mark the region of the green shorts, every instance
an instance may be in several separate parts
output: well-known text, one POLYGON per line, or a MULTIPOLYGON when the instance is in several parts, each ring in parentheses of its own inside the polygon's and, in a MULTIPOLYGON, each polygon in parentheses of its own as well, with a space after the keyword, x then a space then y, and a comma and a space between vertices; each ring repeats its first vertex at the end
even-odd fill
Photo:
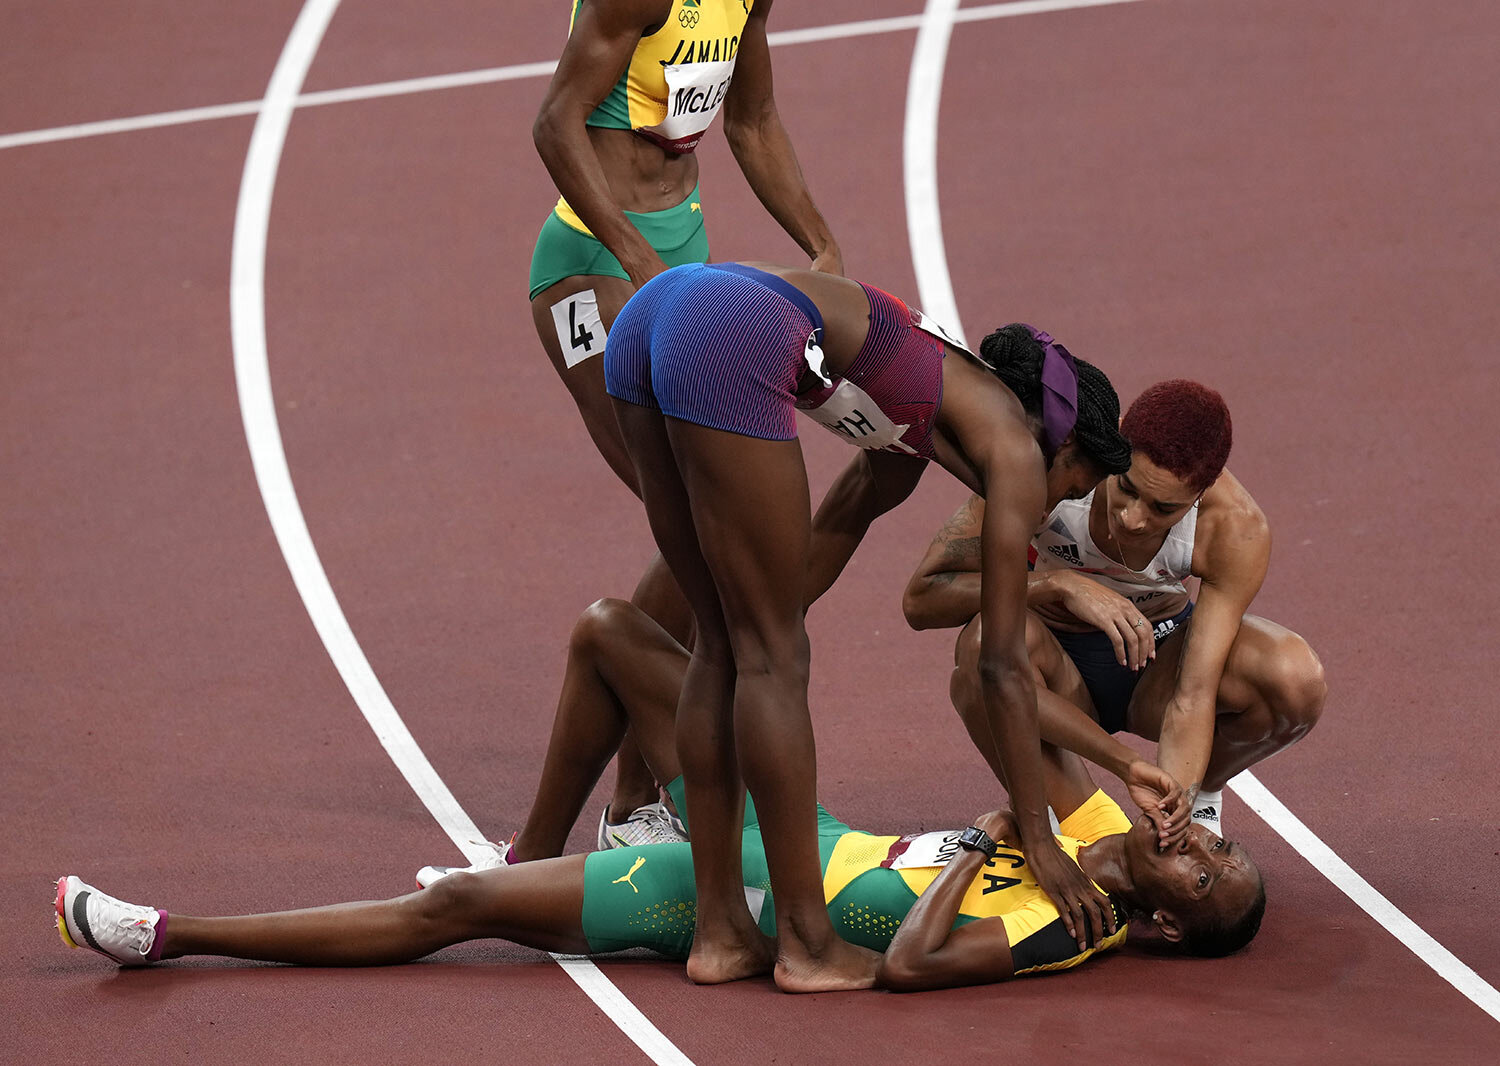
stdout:
MULTIPOLYGON (((645 947, 673 958, 686 958, 691 948, 696 921, 696 895, 690 844, 673 842, 589 853, 585 864, 582 924, 591 952, 600 953, 645 947)), ((758 914, 758 926, 769 935, 775 935, 775 911, 764 847, 753 802, 746 796, 746 822, 742 837, 742 869, 747 901, 758 914)), ((818 824, 821 866, 824 870, 837 840, 852 830, 818 805, 818 824)), ((686 825, 689 819, 680 776, 666 787, 686 825)))
MULTIPOLYGON (((554 210, 544 223, 535 246, 530 272, 530 298, 567 277, 598 275, 630 279, 615 256, 597 239, 574 228, 562 220, 554 210)), ((680 205, 662 211, 641 213, 627 211, 623 212, 657 252, 668 267, 709 261, 709 249, 697 187, 680 205)))

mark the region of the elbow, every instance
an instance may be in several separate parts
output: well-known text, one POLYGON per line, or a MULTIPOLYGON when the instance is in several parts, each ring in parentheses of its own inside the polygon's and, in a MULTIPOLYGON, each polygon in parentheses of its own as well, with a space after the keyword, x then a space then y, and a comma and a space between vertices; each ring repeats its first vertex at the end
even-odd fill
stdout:
POLYGON ((564 121, 556 105, 550 101, 543 103, 534 121, 532 131, 533 143, 539 155, 545 161, 549 160, 560 139, 564 121))
POLYGON ((902 612, 910 628, 920 631, 939 627, 939 621, 931 609, 924 582, 914 580, 904 591, 902 599, 902 612))

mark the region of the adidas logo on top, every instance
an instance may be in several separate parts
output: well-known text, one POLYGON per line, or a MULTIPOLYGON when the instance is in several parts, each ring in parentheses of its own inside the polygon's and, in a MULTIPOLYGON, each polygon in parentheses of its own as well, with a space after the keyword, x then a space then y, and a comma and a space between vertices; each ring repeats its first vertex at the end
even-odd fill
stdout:
POLYGON ((1064 561, 1074 565, 1081 565, 1081 556, 1076 544, 1068 544, 1064 545, 1049 545, 1047 550, 1064 561))

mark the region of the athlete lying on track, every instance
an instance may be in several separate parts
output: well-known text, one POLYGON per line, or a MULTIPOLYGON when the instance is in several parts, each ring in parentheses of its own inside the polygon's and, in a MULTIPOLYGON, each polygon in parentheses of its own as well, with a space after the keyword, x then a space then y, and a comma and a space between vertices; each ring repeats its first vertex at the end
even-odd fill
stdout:
MULTIPOLYGON (((1127 916, 1140 917, 1187 951, 1216 956, 1236 950, 1255 936, 1265 904, 1260 873, 1243 849, 1195 826, 1162 853, 1156 821, 1182 816, 1163 773, 1137 758, 1123 773, 1133 796, 1149 810, 1133 824, 1092 782, 1080 758, 1051 748, 1047 753, 1047 798, 1063 819, 1058 844, 1110 899, 1120 924, 1118 932, 1080 950, 1016 847, 1017 831, 1009 811, 990 811, 966 831, 896 837, 855 832, 819 808, 819 849, 829 916, 841 937, 875 951, 865 983, 901 990, 983 983, 1072 965, 1125 941, 1127 916)), ((58 926, 67 944, 92 948, 126 966, 204 954, 311 965, 388 964, 416 959, 444 947, 473 939, 501 938, 545 950, 598 953, 644 947, 681 959, 691 947, 696 911, 690 845, 669 842, 447 874, 422 891, 393 899, 242 917, 199 918, 123 903, 68 875, 57 883, 58 926)), ((676 777, 672 718, 688 655, 646 615, 622 601, 600 601, 579 620, 570 647, 570 676, 593 679, 560 709, 559 733, 584 738, 607 754, 628 724, 657 776, 676 777)), ((750 804, 742 837, 745 894, 763 930, 775 929, 775 911, 759 823, 750 804)), ((681 779, 668 788, 682 810, 681 779)))
POLYGON ((930 460, 986 498, 981 697, 989 728, 998 735, 1012 807, 1034 871, 1082 945, 1087 924, 1096 938, 1116 927, 1107 901, 1054 842, 1047 821, 1034 685, 1025 642, 1027 540, 1058 500, 1083 495, 1106 475, 1128 467, 1130 449, 1118 429, 1118 400, 1106 376, 1037 329, 1018 323, 995 331, 972 354, 899 299, 870 285, 816 271, 722 263, 678 266, 644 284, 619 314, 604 354, 605 379, 656 542, 693 611, 697 632, 677 717, 678 746, 687 793, 699 831, 692 838, 699 909, 688 973, 698 983, 728 982, 773 970, 783 991, 825 991, 860 986, 874 960, 833 935, 820 883, 815 749, 807 696, 810 661, 804 607, 832 585, 874 520, 909 497, 930 460), (744 905, 737 839, 745 786, 759 806, 780 912, 775 941, 765 937, 744 905), (798 408, 860 450, 813 516, 797 426, 798 408))
MULTIPOLYGON (((1196 382, 1177 380, 1154 384, 1132 403, 1121 424, 1133 447, 1130 467, 1086 496, 1058 504, 1031 543, 1035 566, 1028 591, 1027 645, 1037 680, 1042 736, 1092 759, 1102 730, 1127 731, 1160 743, 1157 763, 1185 788, 1196 820, 1219 832, 1223 787, 1231 776, 1301 739, 1319 719, 1327 692, 1319 659, 1301 636, 1247 611, 1267 572, 1271 539, 1268 521, 1246 489, 1224 468, 1233 438, 1229 412, 1218 393, 1196 382), (1201 582, 1196 604, 1184 585, 1191 575, 1201 582)), ((993 766, 978 689, 980 546, 985 502, 973 496, 939 532, 909 584, 903 607, 914 628, 967 625, 958 641, 952 691, 955 705, 993 766)))

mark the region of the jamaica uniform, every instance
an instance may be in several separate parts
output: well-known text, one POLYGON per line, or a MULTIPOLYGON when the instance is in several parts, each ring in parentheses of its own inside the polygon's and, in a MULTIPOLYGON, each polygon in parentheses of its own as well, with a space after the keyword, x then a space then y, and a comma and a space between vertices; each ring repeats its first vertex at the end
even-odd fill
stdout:
MULTIPOLYGON (((640 39, 624 74, 586 120, 586 125, 598 128, 630 130, 675 155, 693 151, 722 106, 730 86, 744 26, 755 0, 675 0, 659 30, 640 39)), ((531 296, 565 278, 589 274, 629 278, 617 260, 595 237, 562 197, 542 229, 534 252, 530 281, 531 296)), ((707 262, 709 253, 697 188, 680 205, 659 212, 624 212, 668 266, 707 262)), ((573 21, 582 1, 574 0, 573 21)))
MULTIPOLYGON (((958 851, 958 831, 882 837, 852 830, 819 806, 819 841, 825 897, 835 930, 847 941, 884 952, 915 902, 958 851)), ((643 947, 684 959, 691 948, 696 908, 690 844, 676 842, 591 853, 586 860, 583 927, 592 951, 603 952, 643 947)), ((1004 844, 979 872, 965 896, 953 927, 996 916, 1005 923, 1016 975, 1070 968, 1097 952, 1119 946, 1127 936, 1125 916, 1117 903, 1118 932, 1081 952, 1020 853, 1004 844)), ((742 855, 746 899, 763 932, 775 935, 775 913, 764 849, 753 804, 747 799, 742 855)), ((1104 836, 1129 831, 1131 821, 1101 790, 1061 823, 1058 839, 1064 851, 1075 859, 1080 848, 1104 836)), ((668 787, 679 811, 686 811, 680 778, 668 787)))

